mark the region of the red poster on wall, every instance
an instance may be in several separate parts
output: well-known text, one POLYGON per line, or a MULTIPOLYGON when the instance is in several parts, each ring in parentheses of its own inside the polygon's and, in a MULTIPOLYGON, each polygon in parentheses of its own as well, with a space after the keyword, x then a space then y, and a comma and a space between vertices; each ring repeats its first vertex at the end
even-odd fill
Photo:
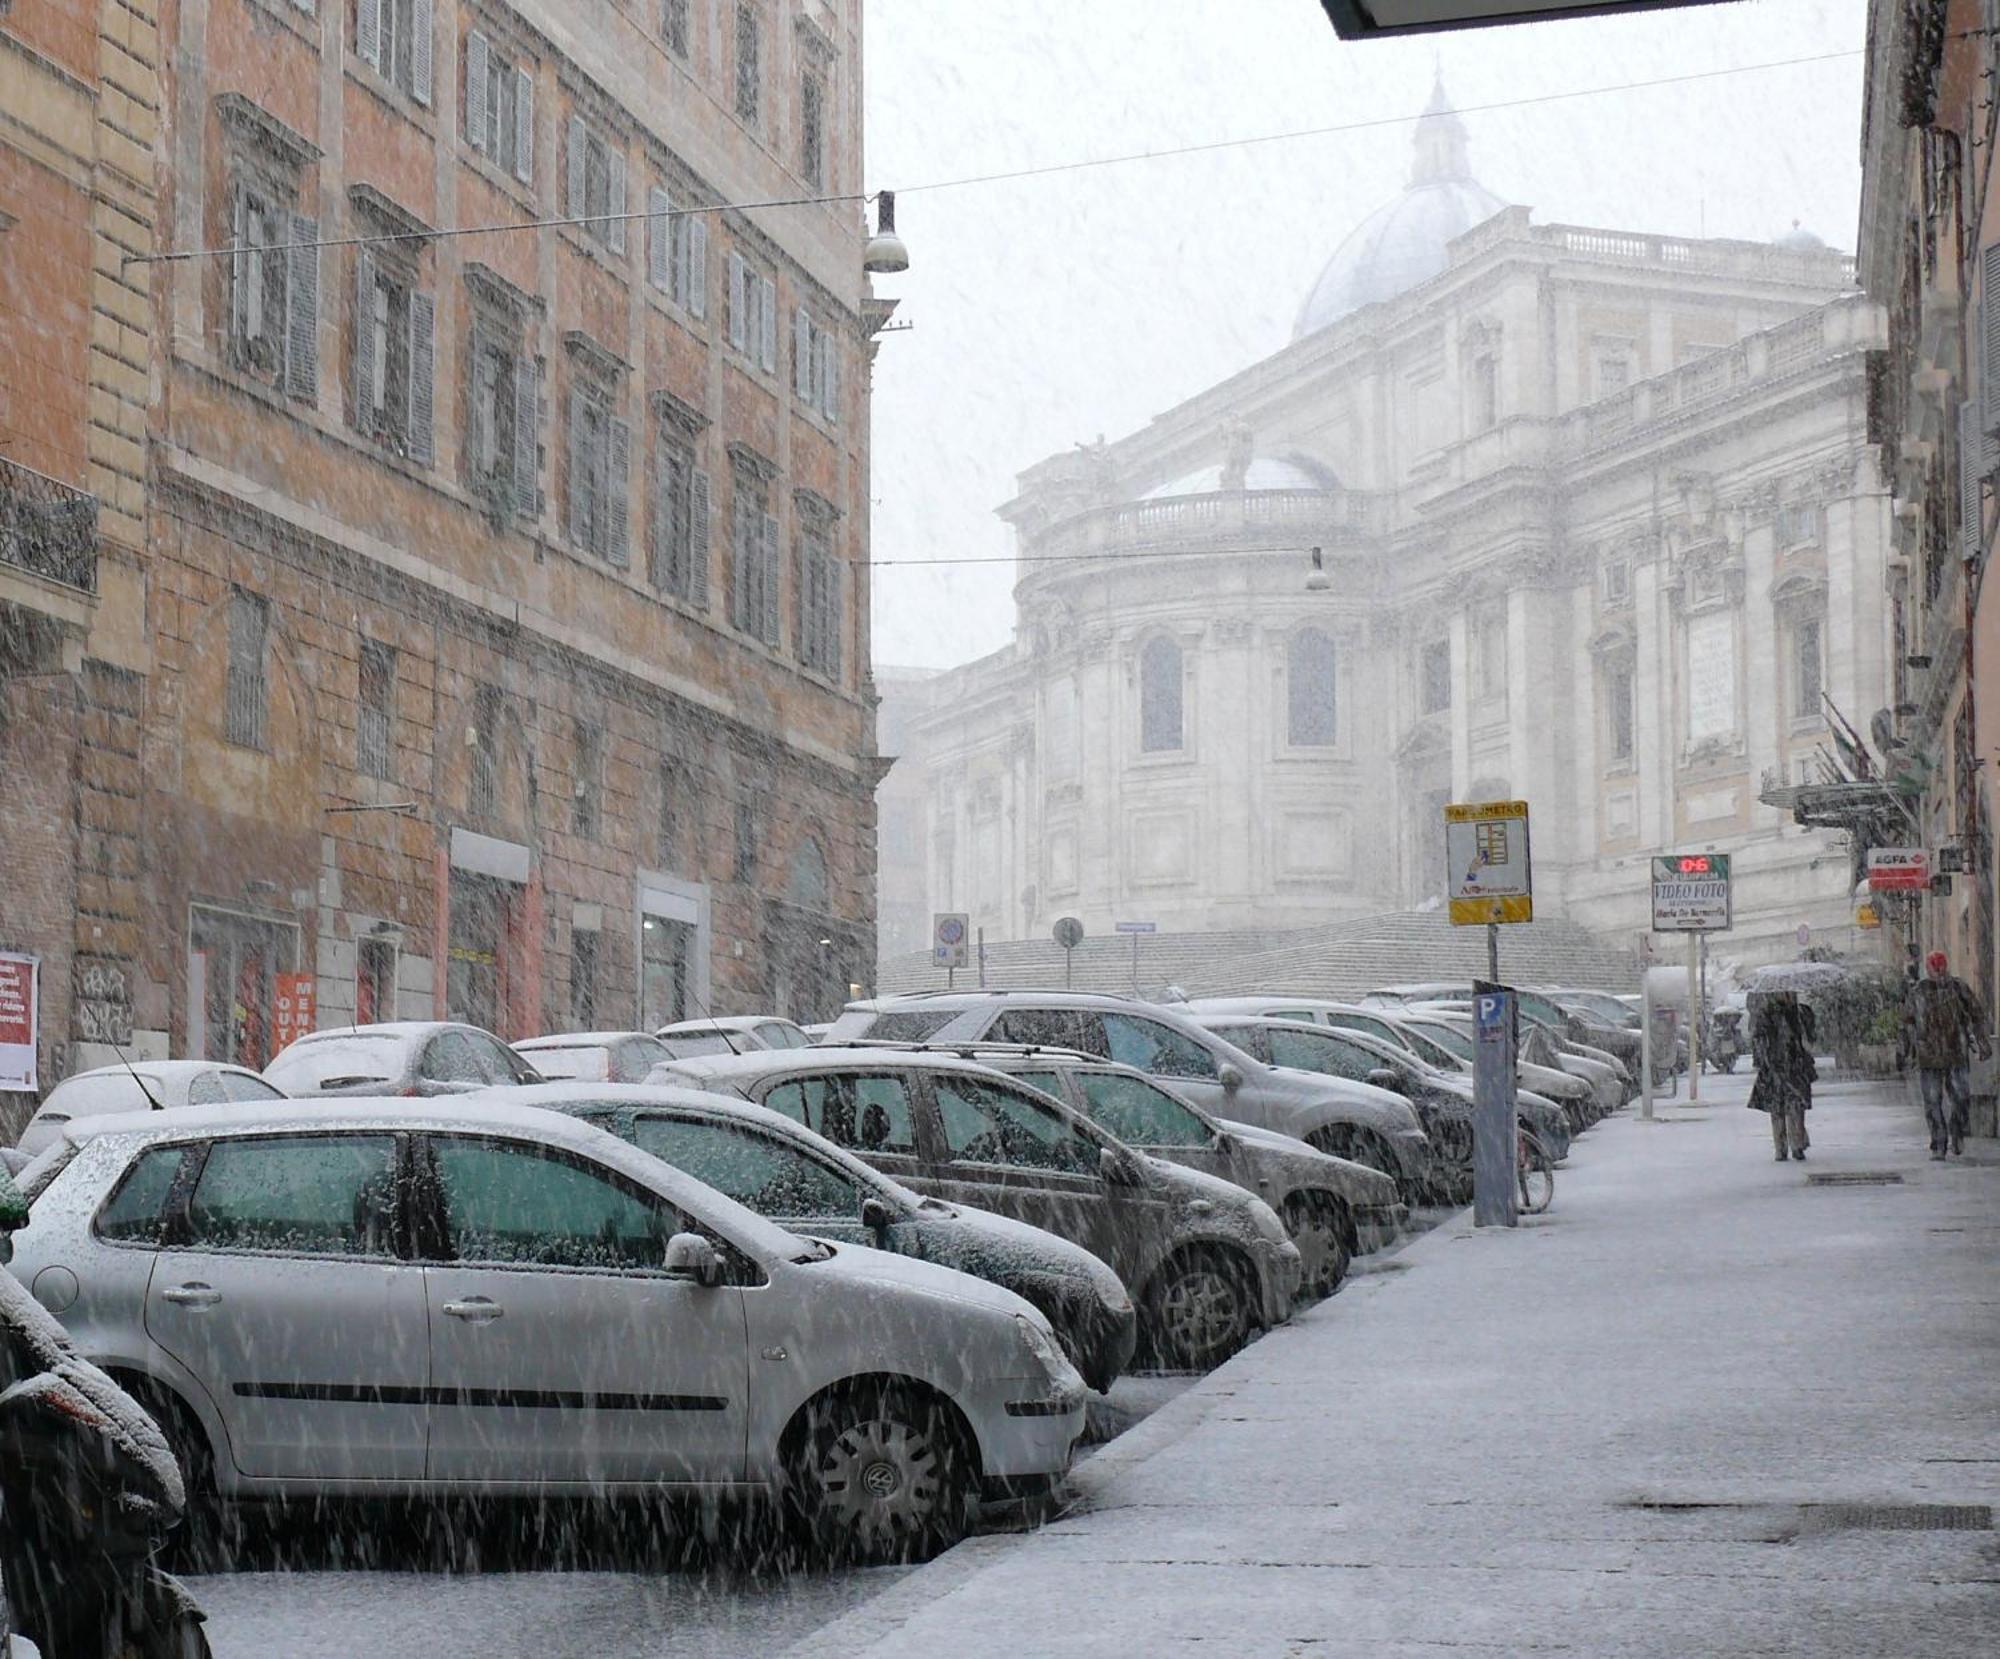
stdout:
POLYGON ((0 954, 0 1090, 36 1091, 38 1087, 36 1057, 38 1030, 38 957, 18 954, 0 954))
POLYGON ((316 988, 314 976, 308 973, 278 974, 275 979, 275 1003, 272 1038, 272 1053, 281 1051, 297 1038, 314 1030, 316 988))

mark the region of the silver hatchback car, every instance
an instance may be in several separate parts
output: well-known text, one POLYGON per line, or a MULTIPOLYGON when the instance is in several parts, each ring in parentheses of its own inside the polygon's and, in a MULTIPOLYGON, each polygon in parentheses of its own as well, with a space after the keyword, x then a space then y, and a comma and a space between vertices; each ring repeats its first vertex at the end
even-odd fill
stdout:
POLYGON ((1064 1473, 1083 1425, 1086 1388, 1041 1314, 1005 1289, 907 1257, 797 1237, 611 1134, 567 1116, 505 1104, 351 1099, 268 1111, 197 1109, 78 1122, 27 1173, 31 1222, 14 1236, 13 1270, 91 1358, 142 1400, 176 1446, 198 1503, 354 1493, 612 1495, 676 1486, 770 1492, 834 1549, 868 1557, 918 1555, 960 1534, 981 1491, 1044 1487, 1064 1473))

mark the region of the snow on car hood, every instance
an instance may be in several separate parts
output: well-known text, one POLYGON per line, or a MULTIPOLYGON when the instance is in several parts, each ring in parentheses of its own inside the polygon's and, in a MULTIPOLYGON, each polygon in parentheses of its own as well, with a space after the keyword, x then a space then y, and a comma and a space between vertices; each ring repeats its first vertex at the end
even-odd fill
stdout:
POLYGON ((1022 1297, 986 1280, 911 1257, 856 1244, 817 1240, 813 1243, 828 1254, 800 1262, 799 1271, 813 1276, 809 1283, 839 1280, 862 1292, 875 1294, 911 1292, 1004 1316, 1024 1314, 1046 1327, 1044 1316, 1022 1297))
POLYGON ((1031 1224, 967 1205, 927 1199, 913 1214, 925 1226, 958 1229, 977 1236, 961 1241, 970 1258, 975 1253, 982 1266, 998 1268, 1009 1263, 1021 1273, 1037 1272, 1086 1281, 1104 1307, 1121 1314, 1131 1307, 1129 1295, 1120 1277, 1094 1253, 1031 1224))
POLYGON ((1208 1218, 1247 1241, 1284 1242, 1289 1238, 1283 1225, 1271 1207, 1243 1188, 1220 1177, 1141 1153, 1136 1154, 1151 1178, 1178 1205, 1208 1218))
POLYGON ((1299 1177, 1309 1179, 1328 1165, 1338 1166, 1341 1184, 1348 1192, 1357 1194, 1367 1203, 1394 1204, 1399 1192, 1393 1178, 1368 1166, 1323 1152, 1292 1135, 1240 1122, 1218 1119, 1218 1124, 1231 1138, 1265 1157, 1282 1158, 1299 1177))
POLYGON ((1268 1065, 1261 1067, 1258 1080, 1262 1086, 1279 1092, 1287 1101, 1309 1109, 1301 1125, 1310 1130, 1332 1122, 1362 1122, 1391 1134, 1419 1131, 1422 1125, 1412 1105, 1401 1095, 1375 1085, 1306 1070, 1268 1065))

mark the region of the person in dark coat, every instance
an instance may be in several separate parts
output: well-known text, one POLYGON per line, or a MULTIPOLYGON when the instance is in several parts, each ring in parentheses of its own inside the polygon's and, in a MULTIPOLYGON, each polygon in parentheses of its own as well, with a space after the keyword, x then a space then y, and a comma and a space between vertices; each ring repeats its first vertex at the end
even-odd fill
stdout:
POLYGON ((1931 1156, 1941 1160, 1949 1154, 1962 1154, 1969 1105, 1968 1062, 1973 1049, 1984 1059, 1992 1053, 1984 1011, 1970 986, 1950 973, 1946 953, 1934 950, 1927 959, 1928 976, 1909 984, 1904 1006, 1904 1036, 1909 1054, 1918 1068, 1920 1087, 1929 1129, 1931 1156))
POLYGON ((1812 1086, 1817 1074, 1813 1054, 1814 1021, 1810 1010, 1802 1006, 1793 991, 1753 993, 1750 999, 1751 1047, 1756 1076, 1748 1103, 1751 1108, 1766 1112, 1770 1118, 1775 1158, 1803 1161, 1809 1143, 1804 1114, 1810 1109, 1812 1086))

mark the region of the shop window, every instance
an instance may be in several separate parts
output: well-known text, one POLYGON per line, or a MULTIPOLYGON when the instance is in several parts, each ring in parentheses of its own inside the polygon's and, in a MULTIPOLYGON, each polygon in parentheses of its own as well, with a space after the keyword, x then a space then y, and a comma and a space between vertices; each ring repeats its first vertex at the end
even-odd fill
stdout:
POLYGON ((189 1024, 201 1026, 200 1057, 261 1070, 272 1058, 276 976, 296 968, 298 932, 292 925, 205 906, 190 909, 189 943, 191 970, 189 1024))
POLYGON ((512 905, 510 883, 456 869, 451 872, 449 894, 449 942, 446 991, 447 1018, 495 1032, 503 1030, 507 996, 506 974, 512 905))
POLYGON ((690 990, 696 930, 692 924, 662 916, 647 915, 641 919, 641 1024, 648 1030, 689 1018, 694 1012, 690 990))

